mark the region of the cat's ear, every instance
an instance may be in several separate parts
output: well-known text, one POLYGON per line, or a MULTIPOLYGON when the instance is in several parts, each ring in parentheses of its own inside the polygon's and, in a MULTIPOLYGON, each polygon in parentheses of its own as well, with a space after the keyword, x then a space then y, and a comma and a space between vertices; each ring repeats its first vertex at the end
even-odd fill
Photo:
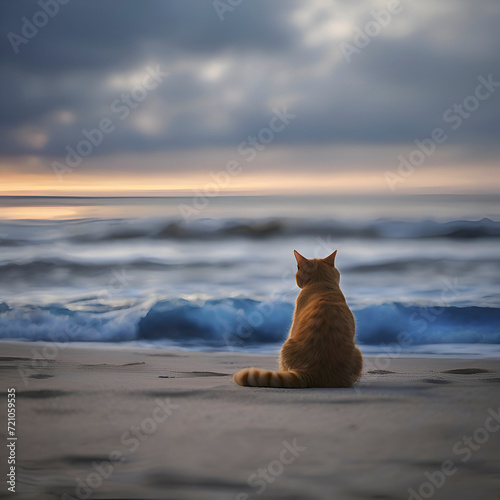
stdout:
POLYGON ((298 264, 299 266, 303 261, 307 260, 302 255, 295 250, 294 249, 294 254, 298 264))
POLYGON ((327 257, 323 259, 323 261, 333 266, 334 266, 335 262, 335 258, 337 253, 337 250, 335 250, 332 254, 327 257))

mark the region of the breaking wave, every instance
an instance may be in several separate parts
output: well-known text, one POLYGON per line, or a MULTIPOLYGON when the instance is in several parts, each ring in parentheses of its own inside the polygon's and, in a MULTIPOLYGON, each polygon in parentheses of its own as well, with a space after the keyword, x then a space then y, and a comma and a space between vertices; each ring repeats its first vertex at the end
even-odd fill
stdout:
POLYGON ((192 239, 205 240, 231 238, 247 238, 258 239, 279 236, 313 236, 318 237, 376 239, 387 238, 442 238, 459 239, 500 238, 500 222, 485 218, 478 220, 461 220, 442 222, 432 220, 410 221, 381 219, 368 222, 343 222, 330 219, 312 221, 305 219, 282 218, 266 219, 200 219, 187 223, 181 220, 157 219, 117 219, 58 221, 51 221, 50 227, 43 223, 3 224, 10 231, 0 234, 0 246, 17 246, 29 243, 39 243, 64 240, 79 243, 149 239, 154 240, 175 239, 179 240, 192 239))
MULTIPOLYGON (((183 348, 240 349, 282 343, 292 322, 293 304, 286 302, 266 302, 245 298, 226 298, 201 301, 180 299, 159 301, 147 310, 142 307, 132 306, 114 307, 98 306, 90 310, 74 310, 61 306, 21 306, 11 307, 5 303, 0 303, 0 338, 22 340, 104 342, 143 341, 163 343, 183 348)), ((441 344, 500 344, 500 308, 470 306, 466 307, 447 306, 441 307, 388 303, 365 307, 354 311, 357 323, 357 342, 362 346, 381 346, 395 343, 403 346, 441 344)))

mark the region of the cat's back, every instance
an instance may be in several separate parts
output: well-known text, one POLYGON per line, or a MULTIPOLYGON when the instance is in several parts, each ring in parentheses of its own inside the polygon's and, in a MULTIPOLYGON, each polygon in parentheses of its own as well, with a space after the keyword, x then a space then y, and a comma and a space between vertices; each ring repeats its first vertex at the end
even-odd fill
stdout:
POLYGON ((340 289, 330 287, 328 288, 316 287, 314 288, 304 288, 299 295, 297 303, 297 312, 295 320, 297 329, 297 333, 302 332, 303 335, 328 336, 335 334, 335 338, 346 336, 350 337, 354 335, 355 325, 354 317, 346 302, 345 298, 340 289))

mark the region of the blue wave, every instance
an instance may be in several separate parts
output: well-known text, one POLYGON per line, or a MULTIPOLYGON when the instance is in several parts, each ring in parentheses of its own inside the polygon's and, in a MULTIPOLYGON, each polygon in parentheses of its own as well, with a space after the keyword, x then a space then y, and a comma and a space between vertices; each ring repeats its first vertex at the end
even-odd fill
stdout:
MULTIPOLYGON (((84 341, 103 342, 140 341, 160 341, 186 348, 248 348, 282 342, 286 336, 292 320, 293 304, 285 302, 265 302, 244 298, 226 298, 217 300, 191 301, 181 299, 158 302, 146 312, 137 307, 114 309, 98 308, 93 311, 75 311, 58 305, 10 307, 4 303, 0 303, 0 338, 52 341, 84 341)), ((396 343, 405 346, 431 344, 461 343, 470 344, 500 344, 500 308, 480 307, 430 307, 390 303, 367 307, 354 311, 357 323, 357 342, 362 345, 378 346, 396 343)))
POLYGON ((197 303, 184 300, 164 301, 158 303, 153 306, 145 317, 140 320, 138 327, 138 338, 145 339, 160 339, 165 338, 185 343, 199 342, 204 343, 208 342, 214 346, 268 343, 279 342, 284 339, 291 324, 293 312, 293 305, 285 302, 261 302, 245 298, 233 298, 229 299, 210 300, 197 303))
POLYGON ((464 307, 448 306, 431 306, 405 305, 398 303, 392 303, 368 307, 354 312, 356 318, 358 339, 360 343, 376 345, 393 343, 410 345, 427 344, 462 343, 500 343, 500 308, 496 308, 473 306, 464 307))

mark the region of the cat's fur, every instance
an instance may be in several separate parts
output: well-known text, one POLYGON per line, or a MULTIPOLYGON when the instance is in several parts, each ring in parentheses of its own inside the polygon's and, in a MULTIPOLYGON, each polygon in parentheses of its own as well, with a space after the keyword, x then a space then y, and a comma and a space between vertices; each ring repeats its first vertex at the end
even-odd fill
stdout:
POLYGON ((274 371, 255 368, 248 368, 238 371, 234 376, 234 380, 238 385, 247 386, 291 388, 324 387, 350 387, 360 378, 362 369, 362 354, 354 344, 355 320, 339 287, 340 275, 334 264, 337 251, 323 259, 307 259, 294 250, 298 268, 296 275, 297 286, 302 289, 297 298, 293 321, 288 337, 281 350, 279 364, 279 371, 274 371))

